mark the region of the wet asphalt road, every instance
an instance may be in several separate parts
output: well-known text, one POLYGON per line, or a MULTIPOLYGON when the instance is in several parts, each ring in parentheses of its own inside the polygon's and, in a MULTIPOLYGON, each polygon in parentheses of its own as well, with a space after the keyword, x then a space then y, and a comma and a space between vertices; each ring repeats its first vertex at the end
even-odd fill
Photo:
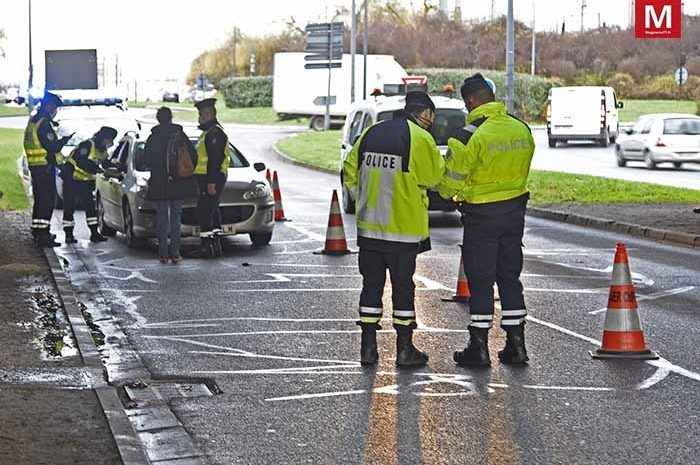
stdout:
MULTIPOLYGON (((356 268, 356 255, 333 257, 311 254, 322 246, 332 189, 337 188, 337 178, 282 163, 270 153, 270 142, 284 135, 284 129, 230 127, 228 131, 235 144, 252 160, 265 162, 279 172, 286 215, 292 222, 278 223, 271 246, 255 250, 246 236, 228 240, 225 258, 214 261, 189 259, 178 265, 159 265, 154 250, 129 251, 122 236, 96 246, 82 240, 75 248, 83 261, 100 274, 101 292, 154 377, 202 377, 214 380, 224 393, 211 397, 175 399, 171 407, 214 464, 603 464, 699 464, 700 410, 700 283, 700 252, 536 219, 527 218, 524 281, 530 316, 527 333, 531 362, 525 369, 500 366, 495 355, 505 341, 499 328, 491 330, 492 369, 468 370, 453 366, 451 352, 464 346, 468 309, 458 304, 441 302, 455 290, 461 228, 456 214, 431 214, 433 251, 419 257, 417 276, 417 307, 421 325, 415 341, 432 356, 429 366, 419 370, 398 370, 393 366, 394 338, 389 320, 380 336, 380 366, 375 370, 358 366, 359 332, 354 322, 361 281, 356 268), (621 239, 627 242, 648 345, 664 357, 660 362, 593 361, 588 353, 601 337, 615 243, 621 239)), ((354 246, 353 216, 344 216, 348 237, 354 246)), ((385 309, 391 309, 387 291, 385 309)))

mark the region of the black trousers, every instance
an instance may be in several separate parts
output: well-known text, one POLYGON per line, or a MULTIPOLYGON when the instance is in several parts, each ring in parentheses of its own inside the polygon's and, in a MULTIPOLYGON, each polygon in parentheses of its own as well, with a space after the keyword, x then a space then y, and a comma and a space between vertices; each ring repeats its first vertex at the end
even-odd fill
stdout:
POLYGON ((63 201, 64 205, 63 214, 63 227, 72 229, 75 225, 74 218, 74 214, 78 200, 85 211, 87 225, 92 228, 96 227, 98 223, 94 197, 95 181, 80 181, 76 180, 71 176, 64 176, 63 201))
POLYGON ((471 293, 470 304, 470 327, 481 328, 490 328, 493 322, 494 306, 493 284, 497 284, 501 301, 502 313, 501 325, 504 329, 522 324, 527 314, 520 276, 523 266, 522 240, 524 231, 525 210, 528 198, 527 194, 520 198, 509 201, 480 205, 476 207, 463 209, 464 234, 462 251, 465 270, 471 293))
POLYGON ((30 166, 31 179, 33 195, 32 222, 32 234, 35 235, 49 232, 51 220, 55 205, 56 192, 55 173, 55 168, 51 165, 43 166, 30 166))
POLYGON ((198 175, 197 180, 199 191, 199 195, 196 209, 198 222, 200 227, 200 237, 206 237, 211 236, 213 231, 221 229, 221 215, 219 205, 221 196, 226 183, 226 177, 222 175, 216 180, 216 195, 209 195, 207 187, 208 182, 206 176, 198 175))
POLYGON ((389 270, 392 287, 393 319, 394 328, 398 330, 412 330, 416 328, 415 299, 415 286, 413 279, 416 267, 416 259, 418 251, 416 246, 416 250, 407 251, 385 252, 360 248, 359 257, 359 270, 363 278, 363 287, 360 298, 359 314, 361 323, 370 324, 379 324, 382 318, 383 310, 382 300, 386 278, 386 270, 389 270))

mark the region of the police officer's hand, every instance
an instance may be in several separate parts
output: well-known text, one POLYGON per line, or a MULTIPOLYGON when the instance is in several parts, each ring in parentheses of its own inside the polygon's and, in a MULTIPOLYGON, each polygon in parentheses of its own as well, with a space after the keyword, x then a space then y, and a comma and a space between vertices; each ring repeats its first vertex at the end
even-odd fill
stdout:
POLYGON ((72 138, 75 134, 76 133, 72 133, 72 134, 62 137, 60 140, 61 145, 66 145, 72 138))
POLYGON ((207 189, 208 195, 213 196, 217 195, 216 194, 216 187, 215 183, 208 183, 207 185, 207 189))

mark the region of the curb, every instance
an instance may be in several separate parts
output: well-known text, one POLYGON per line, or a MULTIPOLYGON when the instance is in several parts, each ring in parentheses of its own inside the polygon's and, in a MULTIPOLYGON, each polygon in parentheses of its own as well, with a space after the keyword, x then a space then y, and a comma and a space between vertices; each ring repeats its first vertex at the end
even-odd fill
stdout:
POLYGON ((277 143, 278 141, 273 142, 271 147, 276 156, 286 163, 306 168, 325 173, 335 175, 339 175, 338 171, 330 169, 322 168, 315 166, 309 163, 297 160, 292 158, 288 155, 284 153, 278 148, 277 143))
POLYGON ((103 381, 102 374, 104 367, 97 348, 79 307, 74 293, 54 250, 49 248, 44 250, 58 291, 59 297, 68 316, 68 320, 77 345, 78 351, 85 365, 100 374, 95 378, 99 380, 94 389, 110 428, 112 435, 124 465, 150 465, 151 463, 148 459, 137 434, 122 405, 116 390, 103 381))
POLYGON ((528 207, 527 212, 530 216, 552 220, 596 229, 621 233, 643 238, 652 239, 660 242, 683 246, 691 248, 700 248, 700 236, 675 231, 659 229, 631 223, 624 223, 606 219, 582 215, 568 213, 556 210, 537 207, 528 207))

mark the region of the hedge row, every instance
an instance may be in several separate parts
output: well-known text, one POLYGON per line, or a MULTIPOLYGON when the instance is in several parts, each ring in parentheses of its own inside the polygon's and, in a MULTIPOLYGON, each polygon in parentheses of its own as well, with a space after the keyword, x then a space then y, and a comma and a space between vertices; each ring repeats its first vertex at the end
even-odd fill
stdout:
MULTIPOLYGON (((528 121, 543 119, 545 112, 549 89, 554 86, 561 86, 564 82, 555 78, 534 77, 528 74, 515 73, 514 103, 516 116, 528 121)), ((441 92, 446 84, 452 85, 459 97, 459 87, 465 78, 477 72, 494 81, 496 88, 496 98, 500 101, 505 101, 506 80, 505 72, 501 71, 472 69, 453 69, 419 68, 406 70, 412 75, 425 75, 428 79, 428 87, 430 92, 441 92)))
POLYGON ((272 107, 272 98, 273 80, 272 76, 262 76, 258 77, 225 78, 221 81, 219 90, 223 97, 227 107, 232 108, 259 107, 272 107))

